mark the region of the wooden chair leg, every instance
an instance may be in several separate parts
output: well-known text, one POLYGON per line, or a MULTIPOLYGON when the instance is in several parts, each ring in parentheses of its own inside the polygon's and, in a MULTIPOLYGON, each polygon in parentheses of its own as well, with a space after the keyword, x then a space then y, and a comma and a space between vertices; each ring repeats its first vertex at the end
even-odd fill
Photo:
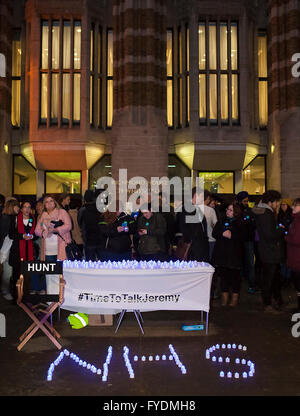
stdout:
POLYGON ((39 329, 41 329, 44 333, 53 343, 59 350, 63 347, 57 342, 57 341, 53 335, 46 329, 44 325, 46 321, 53 311, 57 308, 57 303, 56 305, 55 303, 50 305, 48 309, 45 311, 46 313, 44 317, 39 321, 36 317, 24 304, 20 304, 20 305, 24 310, 31 318, 34 321, 35 325, 33 329, 31 324, 31 331, 27 330, 27 335, 20 344, 17 348, 19 352, 23 347, 29 340, 38 330, 39 329))

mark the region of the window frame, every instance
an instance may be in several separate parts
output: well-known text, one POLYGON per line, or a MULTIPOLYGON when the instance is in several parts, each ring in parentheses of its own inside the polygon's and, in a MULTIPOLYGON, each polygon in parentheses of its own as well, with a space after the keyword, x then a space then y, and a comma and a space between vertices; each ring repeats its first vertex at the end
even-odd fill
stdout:
POLYGON ((200 107, 198 112, 199 122, 199 126, 212 126, 216 127, 235 126, 240 126, 240 63, 239 30, 240 27, 238 19, 222 18, 214 18, 202 17, 198 19, 198 34, 197 38, 198 52, 198 89, 200 93, 200 75, 204 75, 205 79, 205 102, 206 106, 205 111, 205 119, 200 119, 200 107), (227 69, 221 69, 220 56, 220 26, 226 22, 227 30, 227 69), (228 121, 222 121, 221 112, 221 75, 227 75, 228 107, 228 121), (215 24, 216 30, 216 69, 210 69, 209 29, 210 24, 215 24), (217 99, 216 108, 217 118, 215 123, 210 116, 210 80, 212 74, 216 76, 217 93, 216 91, 217 99), (232 69, 231 54, 231 29, 232 25, 236 25, 237 29, 237 69, 232 69), (205 37, 204 41, 205 45, 205 68, 199 69, 199 62, 200 58, 199 53, 199 34, 200 26, 204 26, 205 30, 205 37), (232 119, 232 81, 233 75, 237 75, 237 84, 238 96, 237 100, 238 112, 238 119, 232 119))

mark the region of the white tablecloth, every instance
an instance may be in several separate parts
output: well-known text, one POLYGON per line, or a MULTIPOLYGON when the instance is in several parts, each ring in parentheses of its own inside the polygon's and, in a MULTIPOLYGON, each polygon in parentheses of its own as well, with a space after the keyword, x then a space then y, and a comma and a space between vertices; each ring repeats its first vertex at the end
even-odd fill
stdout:
POLYGON ((214 271, 213 267, 205 263, 198 263, 197 267, 182 269, 156 269, 136 270, 98 269, 64 268, 64 278, 66 282, 64 297, 64 301, 61 308, 67 310, 91 314, 118 314, 122 309, 146 311, 155 310, 190 310, 209 311, 210 292, 212 276, 214 271))

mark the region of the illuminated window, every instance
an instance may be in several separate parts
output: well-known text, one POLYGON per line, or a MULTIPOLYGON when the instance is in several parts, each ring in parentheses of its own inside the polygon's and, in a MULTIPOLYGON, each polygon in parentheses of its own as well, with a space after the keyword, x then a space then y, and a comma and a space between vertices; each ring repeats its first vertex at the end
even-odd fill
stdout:
POLYGON ((106 123, 108 128, 112 127, 113 115, 113 31, 108 29, 107 34, 107 116, 106 123))
POLYGON ((81 21, 59 20, 42 20, 41 41, 40 98, 40 123, 49 126, 52 124, 60 126, 64 124, 71 126, 80 122, 80 88, 81 66, 81 21), (48 47, 51 43, 51 48, 48 47))
POLYGON ((213 193, 230 194, 234 194, 234 172, 199 172, 199 177, 204 179, 204 189, 208 190, 213 193))
POLYGON ((13 30, 12 53, 12 85, 11 118, 11 122, 13 127, 20 127, 20 105, 21 83, 21 41, 20 37, 21 33, 20 30, 13 30))
POLYGON ((89 189, 95 189, 95 187, 99 178, 103 177, 107 177, 111 176, 111 155, 107 154, 99 159, 89 170, 89 189))
POLYGON ((183 116, 183 112, 182 114, 183 108, 182 104, 183 98, 183 93, 182 89, 183 77, 182 70, 183 72, 182 59, 182 37, 181 28, 178 28, 178 80, 178 127, 182 127, 183 116))
POLYGON ((102 32, 101 27, 98 27, 94 24, 90 33, 90 125, 101 127, 102 125, 102 102, 101 98, 102 90, 102 61, 101 57, 102 49, 101 45, 102 39, 102 32))
POLYGON ((239 79, 238 56, 238 27, 236 22, 200 22, 198 26, 199 77, 199 118, 200 124, 218 125, 239 124, 239 79))
POLYGON ((45 174, 45 193, 47 194, 52 193, 56 194, 57 193, 66 193, 77 194, 81 193, 81 172, 73 172, 67 171, 63 172, 47 171, 45 174))
POLYGON ((258 66, 259 88, 259 124, 260 128, 266 128, 268 123, 268 84, 267 61, 267 36, 265 32, 260 32, 258 36, 258 66))
POLYGON ((14 155, 13 160, 13 171, 14 175, 13 186, 13 195, 36 195, 36 169, 21 155, 14 155))
POLYGON ((186 66, 185 70, 186 78, 186 124, 188 127, 190 120, 190 99, 189 84, 190 86, 189 77, 189 29, 186 25, 186 66))
POLYGON ((250 195, 256 195, 256 194, 260 195, 264 193, 266 188, 266 157, 262 155, 257 155, 243 170, 243 190, 247 191, 250 195))
POLYGON ((167 117, 168 127, 173 127, 173 31, 171 30, 167 30, 167 46, 166 53, 167 81, 167 117))

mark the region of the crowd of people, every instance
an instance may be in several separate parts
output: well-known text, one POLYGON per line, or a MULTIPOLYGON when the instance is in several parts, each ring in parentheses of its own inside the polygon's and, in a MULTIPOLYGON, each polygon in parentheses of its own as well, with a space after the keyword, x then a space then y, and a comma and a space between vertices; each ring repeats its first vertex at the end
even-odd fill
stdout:
MULTIPOLYGON (((139 209, 135 212, 129 212, 117 201, 115 210, 107 208, 103 213, 97 209, 95 192, 91 190, 86 191, 82 202, 68 194, 58 196, 48 195, 33 203, 24 199, 20 204, 14 197, 6 198, 0 194, 0 262, 2 266, 1 293, 6 300, 16 300, 16 283, 20 275, 21 261, 44 260, 48 261, 65 260, 67 256, 66 247, 73 241, 86 260, 96 261, 147 260, 166 261, 180 259, 212 263, 215 269, 212 285, 212 298, 221 298, 221 305, 235 307, 238 303, 242 282, 247 282, 249 294, 260 292, 265 312, 277 313, 283 308, 282 287, 293 281, 296 290, 298 306, 300 312, 300 198, 296 198, 293 202, 282 200, 280 193, 274 190, 267 190, 253 207, 249 207, 249 194, 244 191, 238 193, 232 200, 220 201, 218 197, 205 190, 204 195, 198 195, 194 187, 192 194, 193 212, 189 212, 175 200, 170 206, 169 212, 164 212, 165 201, 163 195, 159 194, 159 204, 155 209, 150 199, 143 201, 139 199, 139 209), (184 243, 187 248, 183 257, 179 257, 179 245, 184 243), (191 215, 198 219, 195 223, 187 220, 191 215)), ((32 293, 51 293, 51 281, 41 275, 33 275, 25 289, 32 293)))

